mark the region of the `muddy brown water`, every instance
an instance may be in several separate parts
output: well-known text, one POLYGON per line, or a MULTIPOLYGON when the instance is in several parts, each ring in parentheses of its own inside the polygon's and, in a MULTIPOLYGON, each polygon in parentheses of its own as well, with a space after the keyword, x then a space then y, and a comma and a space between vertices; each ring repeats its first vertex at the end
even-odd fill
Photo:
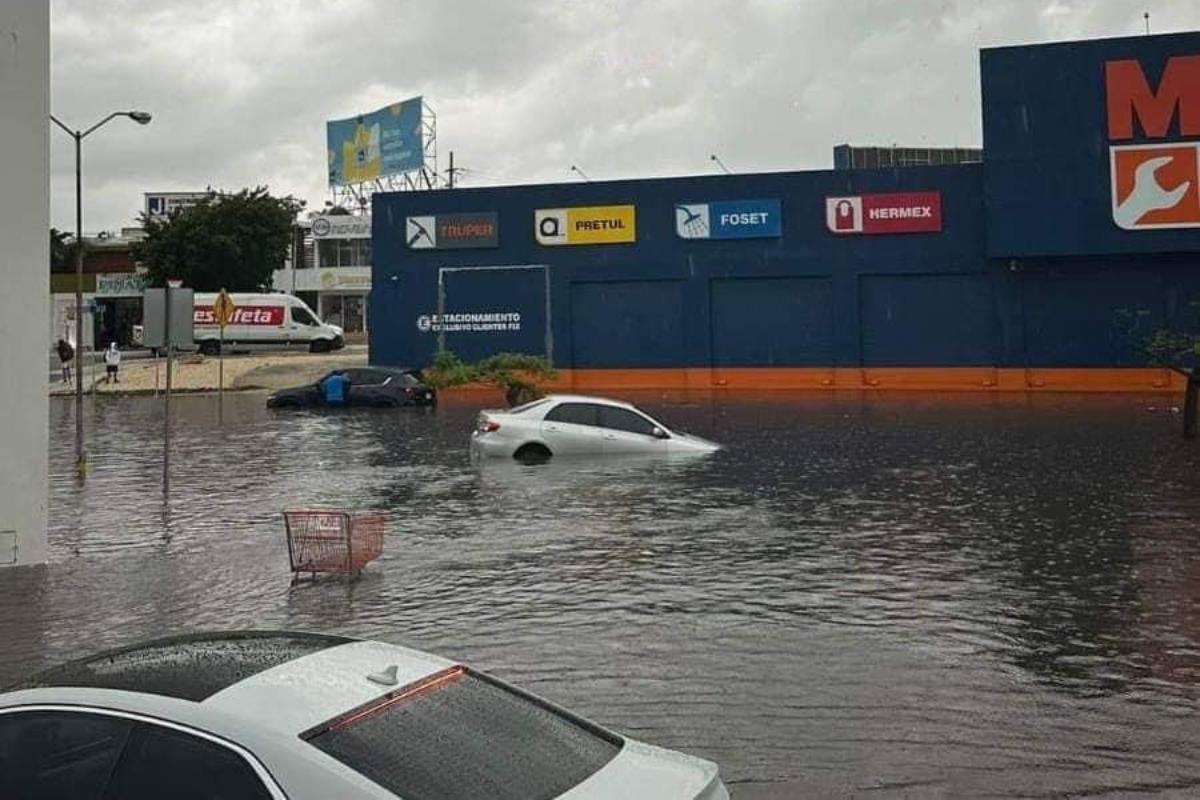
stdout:
POLYGON ((97 398, 87 402, 93 473, 82 488, 73 481, 71 401, 52 399, 50 564, 44 569, 0 572, 0 682, 90 651, 178 631, 249 626, 315 630, 385 639, 468 661, 634 737, 715 759, 736 796, 863 794, 878 796, 1198 794, 1200 778, 1200 445, 1181 441, 1169 399, 1132 397, 802 394, 633 399, 669 423, 729 445, 714 457, 679 461, 573 461, 534 466, 469 463, 465 445, 476 407, 454 403, 433 411, 267 412, 261 394, 228 395, 223 427, 212 396, 178 397, 172 489, 164 500, 160 484, 160 404, 151 398, 97 398), (385 554, 359 581, 290 586, 280 510, 313 506, 384 509, 390 518, 385 554))

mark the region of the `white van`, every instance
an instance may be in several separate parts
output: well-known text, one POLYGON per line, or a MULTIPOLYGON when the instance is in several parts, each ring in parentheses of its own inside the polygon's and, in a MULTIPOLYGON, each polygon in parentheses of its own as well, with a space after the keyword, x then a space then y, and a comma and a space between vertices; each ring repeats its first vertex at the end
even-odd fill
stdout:
MULTIPOLYGON (((235 308, 230 323, 225 327, 224 338, 227 350, 232 346, 243 349, 303 347, 313 352, 325 352, 342 348, 344 344, 344 332, 341 327, 323 323, 303 301, 293 295, 282 293, 230 293, 235 308)), ((220 348, 220 330, 215 321, 213 308, 217 293, 194 293, 194 340, 201 351, 208 354, 216 354, 220 348)))

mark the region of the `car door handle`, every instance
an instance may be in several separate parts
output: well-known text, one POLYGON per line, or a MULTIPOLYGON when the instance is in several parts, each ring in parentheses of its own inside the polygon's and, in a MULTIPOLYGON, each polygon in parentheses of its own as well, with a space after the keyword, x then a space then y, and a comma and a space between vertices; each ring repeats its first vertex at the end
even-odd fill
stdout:
POLYGON ((604 433, 606 434, 603 434, 603 438, 607 440, 615 440, 616 438, 615 434, 608 433, 604 433))
POLYGON ((546 429, 549 431, 553 431, 556 432, 559 430, 558 426, 554 425, 546 425, 546 429))

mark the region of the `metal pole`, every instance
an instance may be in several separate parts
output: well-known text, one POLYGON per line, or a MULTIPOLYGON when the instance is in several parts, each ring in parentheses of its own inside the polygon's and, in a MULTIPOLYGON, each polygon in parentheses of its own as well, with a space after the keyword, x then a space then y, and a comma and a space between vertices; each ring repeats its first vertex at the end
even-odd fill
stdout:
POLYGON ((171 326, 171 288, 169 281, 164 291, 165 306, 164 323, 165 330, 166 360, 164 403, 163 460, 163 492, 165 496, 169 491, 170 439, 171 428, 170 405, 172 378, 173 344, 171 326))
POLYGON ((219 423, 223 423, 223 359, 224 323, 219 326, 219 360, 218 399, 219 423))
POLYGON ((83 337, 83 249, 82 214, 81 149, 82 133, 75 131, 72 135, 75 145, 76 211, 76 290, 75 294, 76 316, 76 355, 77 367, 75 401, 76 470, 80 479, 85 479, 87 470, 87 456, 84 448, 83 403, 84 348, 83 337))
POLYGON ((1200 376, 1191 371, 1187 375, 1187 382, 1185 392, 1185 402, 1183 414, 1183 437, 1189 439, 1197 438, 1197 417, 1198 395, 1200 395, 1200 376))

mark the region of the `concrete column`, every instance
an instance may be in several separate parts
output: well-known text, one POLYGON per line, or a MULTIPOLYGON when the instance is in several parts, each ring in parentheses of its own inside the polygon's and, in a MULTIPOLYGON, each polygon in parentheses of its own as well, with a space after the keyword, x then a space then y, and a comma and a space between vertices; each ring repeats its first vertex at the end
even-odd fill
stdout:
POLYGON ((0 566, 44 562, 47 548, 48 372, 51 352, 47 329, 49 313, 49 151, 49 3, 44 0, 4 0, 0 5, 0 277, 0 374, 4 381, 0 407, 0 566))

